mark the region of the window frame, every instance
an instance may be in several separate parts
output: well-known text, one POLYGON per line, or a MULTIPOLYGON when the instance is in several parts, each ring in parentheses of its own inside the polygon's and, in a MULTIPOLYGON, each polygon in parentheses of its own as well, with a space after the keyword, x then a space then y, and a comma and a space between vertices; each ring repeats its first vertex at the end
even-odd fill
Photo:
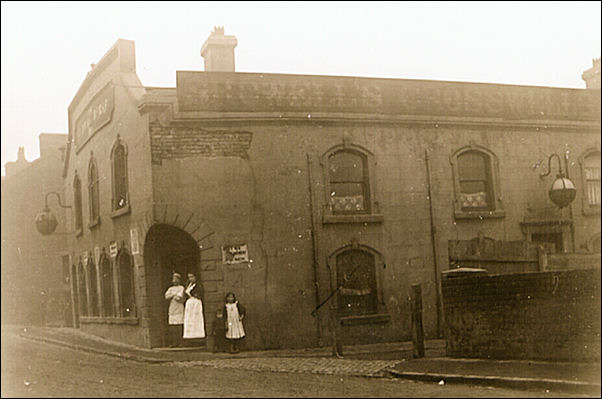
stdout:
POLYGON ((589 201, 587 185, 586 172, 585 174, 586 165, 585 165, 587 158, 593 155, 601 156, 601 152, 599 148, 594 148, 592 147, 583 152, 578 159, 581 171, 582 193, 582 211, 584 215, 601 215, 601 209, 600 205, 591 205, 589 201))
POLYGON ((110 217, 115 218, 130 213, 131 209, 129 191, 128 161, 128 148, 119 135, 118 134, 111 150, 111 154, 110 158, 111 162, 112 191, 111 208, 112 212, 110 217), (123 207, 117 207, 117 194, 118 180, 116 175, 115 158, 115 152, 119 147, 123 147, 123 158, 124 188, 126 203, 123 207))
POLYGON ((88 199, 89 217, 89 221, 88 228, 91 229, 100 224, 100 177, 98 168, 97 163, 92 153, 90 159, 88 166, 88 199), (94 170, 96 173, 96 178, 94 182, 91 175, 94 170), (97 215, 94 215, 96 210, 97 215))
POLYGON ((100 286, 98 266, 90 256, 85 267, 86 279, 88 294, 87 301, 88 309, 87 317, 94 318, 99 318, 101 315, 101 307, 100 286), (95 281, 93 282, 91 278, 92 277, 91 272, 94 272, 95 281), (91 301, 93 297, 95 300, 91 301))
POLYGON ((322 168, 324 185, 324 203, 322 220, 323 224, 334 223, 380 223, 384 220, 380 210, 376 192, 375 175, 376 164, 374 155, 372 152, 361 146, 349 143, 345 141, 345 143, 334 146, 329 149, 321 156, 320 163, 322 168), (366 182, 364 182, 365 200, 365 206, 366 210, 362 212, 346 213, 341 213, 333 212, 330 205, 331 182, 330 179, 330 157, 340 152, 348 152, 362 157, 364 164, 364 174, 366 182))
POLYGON ((78 308, 79 313, 80 317, 87 317, 89 314, 88 291, 88 283, 86 266, 83 263, 81 258, 78 263, 76 268, 77 272, 77 289, 79 299, 78 308))
POLYGON ((506 216, 503 207, 499 176, 499 162, 496 154, 485 147, 472 143, 455 151, 450 157, 450 161, 452 168, 452 176, 454 187, 454 197, 453 201, 454 211, 454 215, 456 219, 472 219, 495 218, 502 218, 506 216), (467 152, 479 152, 487 155, 490 180, 490 190, 493 201, 489 210, 478 210, 472 211, 463 209, 460 200, 461 189, 459 172, 458 157, 467 152))

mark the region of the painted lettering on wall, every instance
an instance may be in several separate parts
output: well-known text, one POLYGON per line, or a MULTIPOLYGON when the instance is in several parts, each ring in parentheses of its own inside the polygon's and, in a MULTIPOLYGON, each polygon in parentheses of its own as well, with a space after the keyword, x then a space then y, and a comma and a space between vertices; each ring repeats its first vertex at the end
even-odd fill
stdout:
POLYGON ((88 104, 77 120, 75 127, 74 137, 76 152, 79 152, 95 133, 111 121, 114 108, 114 88, 111 82, 98 92, 88 104))
POLYGON ((247 244, 241 244, 243 245, 226 246, 222 247, 222 262, 225 264, 233 264, 249 262, 247 244))

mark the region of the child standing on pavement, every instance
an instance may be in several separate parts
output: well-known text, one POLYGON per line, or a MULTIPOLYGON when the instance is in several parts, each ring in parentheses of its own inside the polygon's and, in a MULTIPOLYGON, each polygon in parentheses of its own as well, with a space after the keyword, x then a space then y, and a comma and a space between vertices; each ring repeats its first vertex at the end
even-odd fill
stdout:
POLYGON ((230 353, 239 353, 239 343, 241 339, 245 337, 245 333, 242 321, 244 319, 246 312, 245 308, 236 300, 236 295, 232 292, 226 293, 225 304, 223 310, 223 319, 225 322, 225 337, 229 344, 230 353))

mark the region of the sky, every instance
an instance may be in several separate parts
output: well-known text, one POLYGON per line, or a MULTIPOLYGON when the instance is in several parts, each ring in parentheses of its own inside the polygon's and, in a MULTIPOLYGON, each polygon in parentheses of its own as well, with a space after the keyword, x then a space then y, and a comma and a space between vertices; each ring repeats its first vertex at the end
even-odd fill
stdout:
POLYGON ((601 56, 601 2, 224 2, 1 2, 1 165, 16 160, 18 146, 24 146, 26 159, 30 161, 39 157, 38 134, 43 133, 67 133, 67 107, 90 69, 119 38, 135 40, 138 77, 145 86, 175 87, 176 70, 204 70, 200 48, 215 26, 225 26, 225 34, 237 36, 236 71, 399 78, 481 82, 577 88, 585 88, 581 73, 592 66, 592 59, 601 56))

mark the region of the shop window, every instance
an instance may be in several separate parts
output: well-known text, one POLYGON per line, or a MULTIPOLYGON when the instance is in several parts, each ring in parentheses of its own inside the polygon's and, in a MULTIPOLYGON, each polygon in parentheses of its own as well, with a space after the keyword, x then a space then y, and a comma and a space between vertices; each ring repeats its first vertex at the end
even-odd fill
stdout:
POLYGON ((95 266, 94 262, 89 258, 87 267, 88 293, 88 311, 87 315, 90 316, 95 317, 99 316, 99 303, 98 299, 99 295, 98 290, 98 277, 96 265, 95 266))
POLYGON ((338 311, 341 316, 348 316, 372 314, 377 312, 377 307, 378 301, 375 256, 369 252, 358 249, 350 249, 341 253, 336 256, 337 276, 337 283, 340 288, 338 294, 337 302, 338 304, 338 311))
POLYGON ((77 234, 81 234, 82 230, 83 223, 82 200, 81 181, 76 172, 74 179, 73 185, 74 201, 74 206, 75 230, 77 234))
POLYGON ((99 193, 99 176, 97 166, 95 161, 92 157, 90 160, 88 172, 88 184, 89 206, 89 210, 90 222, 89 227, 91 228, 95 226, 99 223, 100 218, 100 214, 99 193))
POLYGON ((100 259, 99 266, 101 279, 102 299, 102 315, 105 317, 115 317, 114 306, 113 274, 113 268, 110 260, 107 256, 103 255, 100 259))
POLYGON ((469 217, 498 217, 503 216, 497 180, 497 160, 494 154, 479 146, 472 145, 463 148, 453 154, 451 160, 454 177, 454 183, 456 195, 455 202, 455 214, 456 218, 469 217))
POLYGON ((78 289, 78 293, 80 316, 88 316, 88 307, 86 281, 86 274, 82 263, 80 261, 77 269, 78 289))
POLYGON ((134 277, 133 260, 130 254, 129 254, 123 250, 118 255, 117 260, 119 287, 119 297, 120 317, 135 317, 136 315, 135 297, 134 290, 134 277))
POLYGON ((370 152, 358 146, 347 143, 330 149, 322 157, 322 164, 324 168, 326 207, 324 215, 324 222, 328 223, 371 222, 381 222, 382 218, 378 211, 378 204, 375 200, 374 183, 374 157, 370 152))
POLYGON ((580 157, 580 161, 582 172, 583 200, 583 210, 585 214, 600 214, 601 196, 601 174, 600 151, 596 149, 590 149, 580 157))
POLYGON ((114 145, 111 153, 112 169, 112 180, 113 194, 112 205, 115 216, 125 213, 129 208, 128 180, 127 177, 127 149, 125 145, 118 136, 117 140, 114 145))

